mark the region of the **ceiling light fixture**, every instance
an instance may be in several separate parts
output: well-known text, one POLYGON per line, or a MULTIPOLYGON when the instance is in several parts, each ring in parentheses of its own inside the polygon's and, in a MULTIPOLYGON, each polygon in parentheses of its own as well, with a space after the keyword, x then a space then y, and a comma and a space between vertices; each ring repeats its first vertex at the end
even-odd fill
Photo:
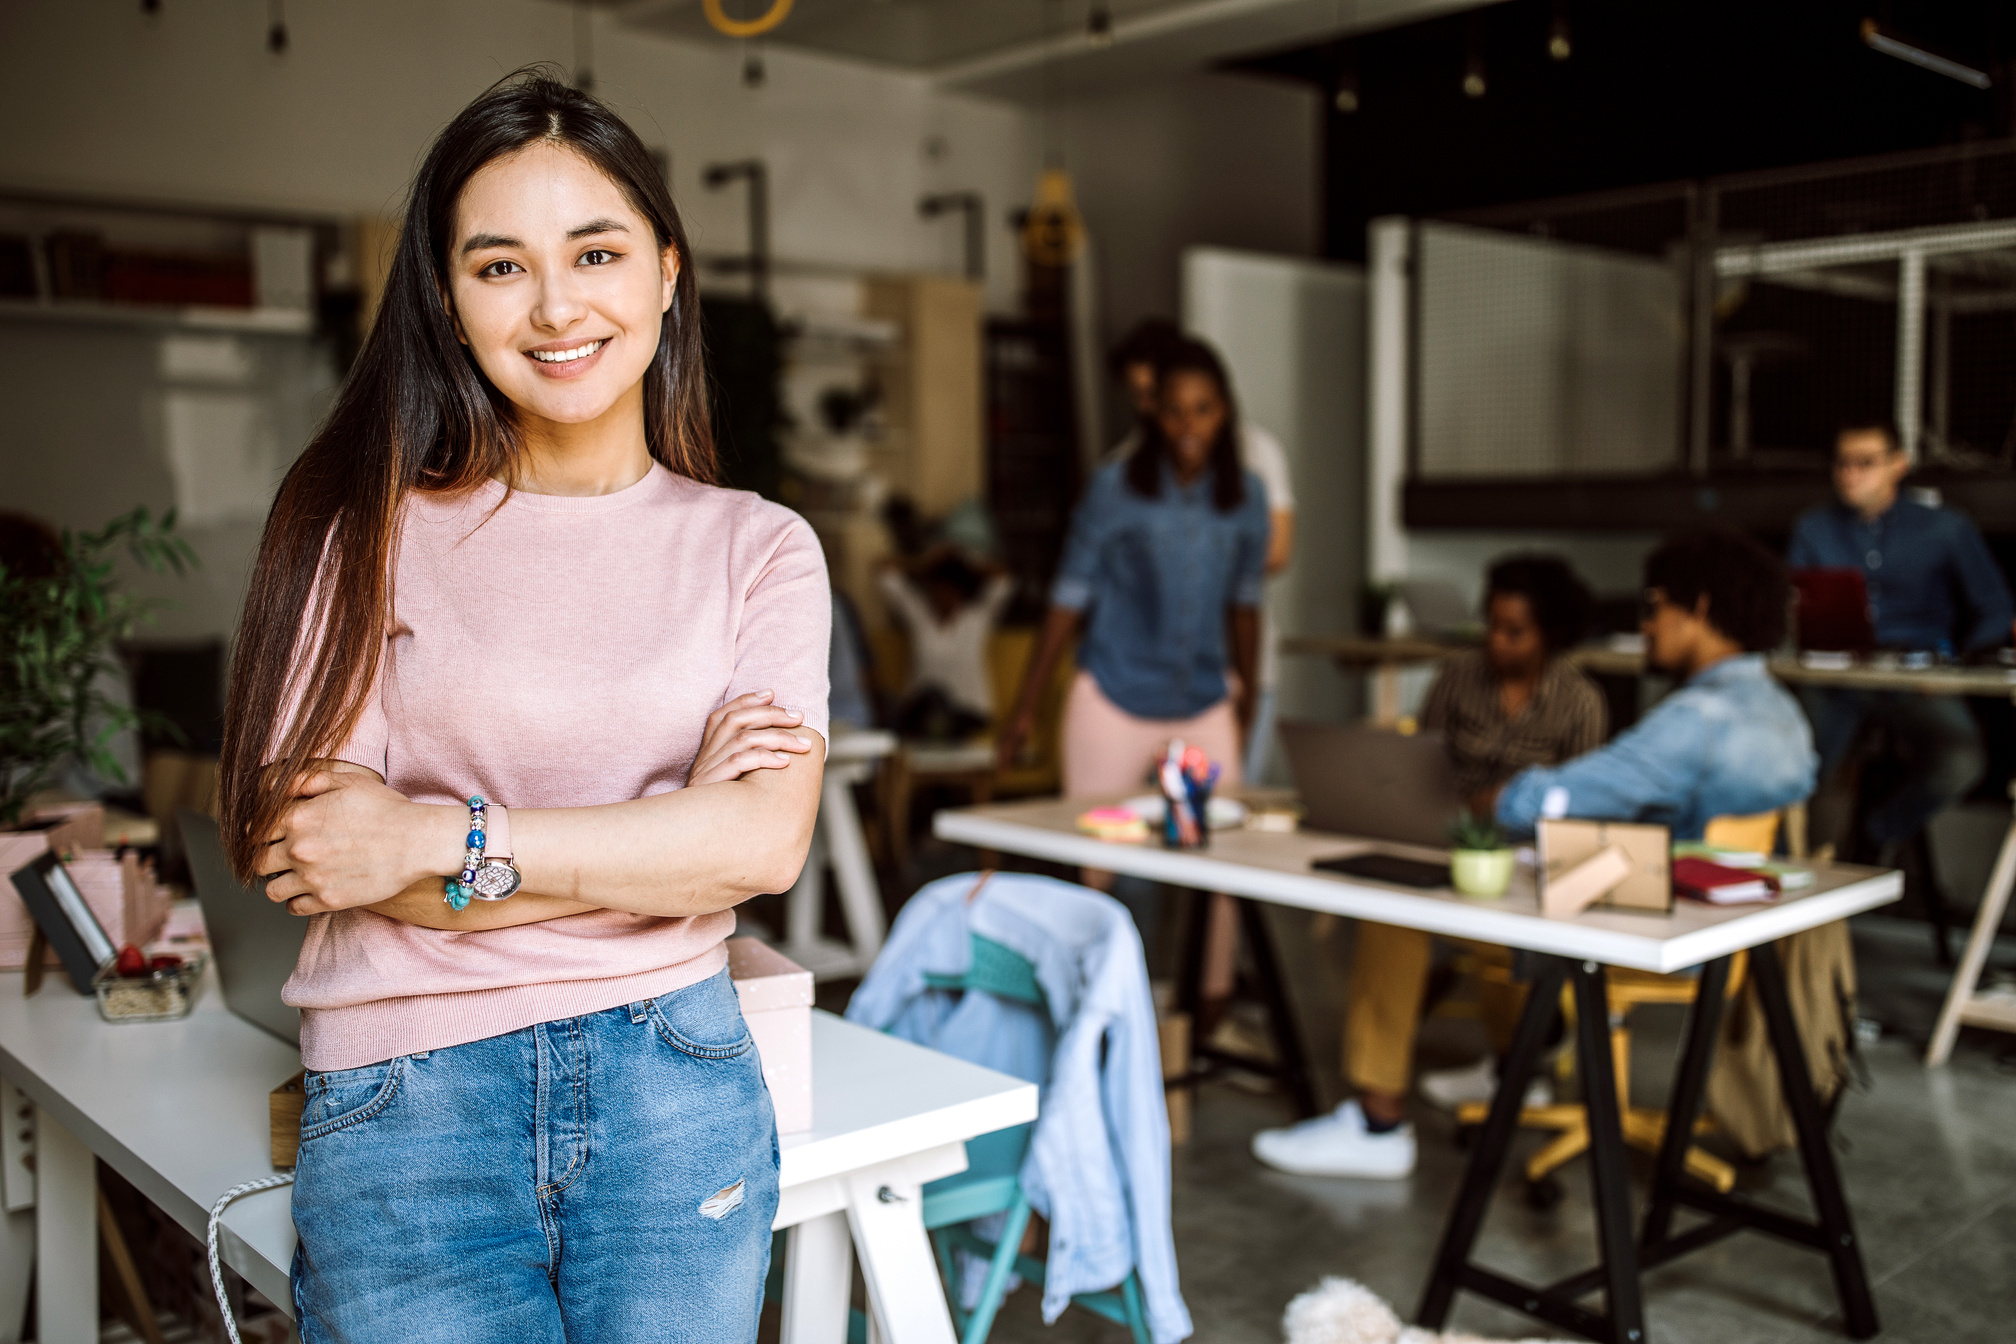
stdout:
POLYGON ((1981 90, 1990 89, 1993 81, 1988 73, 1933 51, 1872 18, 1865 18, 1861 25, 1861 35, 1865 45, 1880 53, 1900 59, 1924 69, 1953 79, 1981 90))
POLYGON ((1354 43, 1344 42, 1336 45, 1335 63, 1331 89, 1333 106, 1336 112, 1343 115, 1356 114, 1361 102, 1354 43))
POLYGON ((1568 11, 1568 0, 1556 0, 1547 45, 1548 55, 1555 61, 1567 61, 1572 56, 1572 43, 1568 11))
POLYGON ((1469 25, 1465 70, 1462 81, 1462 89, 1467 98, 1476 99, 1483 98, 1488 90, 1483 50, 1484 36, 1481 15, 1475 15, 1469 25))
POLYGON ((748 38, 761 35, 780 25, 791 12, 794 0, 773 0, 769 9, 761 15, 749 20, 732 19, 725 12, 722 0, 703 0, 703 11, 710 25, 724 35, 736 38, 748 38))
POLYGON ((1113 38, 1113 23, 1109 7, 1104 0, 1092 0, 1087 19, 1087 42, 1094 47, 1105 47, 1111 45, 1113 38))

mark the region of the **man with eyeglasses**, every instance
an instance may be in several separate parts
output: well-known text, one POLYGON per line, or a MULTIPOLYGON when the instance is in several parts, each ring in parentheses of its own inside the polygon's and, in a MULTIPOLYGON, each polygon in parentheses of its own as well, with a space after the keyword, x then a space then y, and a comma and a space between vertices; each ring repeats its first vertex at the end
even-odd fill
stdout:
MULTIPOLYGON (((1880 648, 1952 657, 1994 647, 2010 640, 2016 612, 2007 583, 1975 525, 1960 513, 1903 496, 1900 487, 1912 464, 1886 422, 1847 424, 1838 436, 1832 473, 1838 501, 1810 509, 1797 519, 1788 553, 1790 566, 1856 569, 1864 575, 1876 641, 1880 648)), ((1823 777, 1839 767, 1867 728, 1884 727, 1903 768, 1901 782, 1867 814, 1866 829, 1877 859, 1886 862, 1940 810, 1964 797, 1986 767, 1979 731, 1966 702, 1957 697, 1809 686, 1801 696, 1813 726, 1823 777)))
POLYGON ((1668 539, 1646 560, 1642 624, 1648 665, 1684 683, 1636 723, 1605 746, 1558 767, 1531 767, 1510 780, 1495 798, 1496 819, 1512 833, 1531 834, 1543 816, 1642 821, 1668 825, 1675 840, 1699 839, 1710 818, 1767 813, 1808 797, 1818 769, 1811 733, 1797 702, 1768 672, 1765 656, 1784 636, 1788 587, 1784 566, 1768 550, 1734 533, 1699 532, 1668 539))

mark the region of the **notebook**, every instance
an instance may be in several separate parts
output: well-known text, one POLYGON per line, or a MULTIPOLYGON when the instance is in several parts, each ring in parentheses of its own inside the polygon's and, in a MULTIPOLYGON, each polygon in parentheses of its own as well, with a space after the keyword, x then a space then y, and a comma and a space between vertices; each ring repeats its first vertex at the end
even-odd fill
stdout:
POLYGON ((1778 883, 1769 875, 1719 864, 1701 858, 1679 857, 1672 862, 1672 882, 1676 893, 1694 900, 1720 905, 1767 902, 1778 897, 1778 883))

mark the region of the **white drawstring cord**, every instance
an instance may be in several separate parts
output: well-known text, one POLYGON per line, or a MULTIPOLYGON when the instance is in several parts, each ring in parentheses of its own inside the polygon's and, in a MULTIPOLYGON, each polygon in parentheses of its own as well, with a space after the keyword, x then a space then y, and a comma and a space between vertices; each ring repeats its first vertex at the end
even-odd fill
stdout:
POLYGON ((295 1180, 293 1173, 282 1173, 241 1183, 226 1190, 210 1208, 207 1233, 208 1261, 213 1287, 226 1331, 232 1344, 243 1344, 223 1285, 218 1244, 218 1236, 221 1218, 226 1208, 237 1199, 248 1194, 292 1184, 295 1180))

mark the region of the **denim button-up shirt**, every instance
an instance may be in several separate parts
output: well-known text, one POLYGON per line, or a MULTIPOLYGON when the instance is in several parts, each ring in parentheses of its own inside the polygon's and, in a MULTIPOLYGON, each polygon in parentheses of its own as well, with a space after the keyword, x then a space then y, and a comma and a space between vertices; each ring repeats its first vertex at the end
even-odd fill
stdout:
POLYGON ((1226 609, 1233 606, 1257 607, 1261 601, 1269 522, 1265 488, 1252 472, 1244 473, 1244 501, 1227 513, 1213 504, 1213 473, 1207 470, 1185 487, 1165 465, 1159 497, 1145 498, 1127 486, 1125 462, 1114 462, 1096 472, 1075 514, 1050 597, 1052 605, 1086 613, 1078 660, 1112 702, 1130 714, 1147 719, 1183 719, 1200 713, 1227 696, 1226 609))
POLYGON ((1708 820, 1721 815, 1744 816, 1775 810, 1808 797, 1815 786, 1818 763, 1808 723, 1793 697, 1770 676, 1762 654, 1731 657, 1704 670, 1658 704, 1642 720, 1603 747, 1558 767, 1532 767, 1515 776, 1500 795, 1496 817, 1507 830, 1524 836, 1533 833, 1554 789, 1565 790, 1565 817, 1651 822, 1670 826, 1674 840, 1700 839, 1708 820))
POLYGON ((1872 522, 1837 502, 1803 512, 1796 522, 1788 554, 1789 565, 1854 568, 1864 573, 1877 643, 1885 648, 1934 651, 1991 647, 2009 639, 2015 610, 2007 583, 1976 527, 1963 514, 1901 498, 1872 522), (1956 621, 1956 597, 1965 608, 1964 623, 1956 621))

